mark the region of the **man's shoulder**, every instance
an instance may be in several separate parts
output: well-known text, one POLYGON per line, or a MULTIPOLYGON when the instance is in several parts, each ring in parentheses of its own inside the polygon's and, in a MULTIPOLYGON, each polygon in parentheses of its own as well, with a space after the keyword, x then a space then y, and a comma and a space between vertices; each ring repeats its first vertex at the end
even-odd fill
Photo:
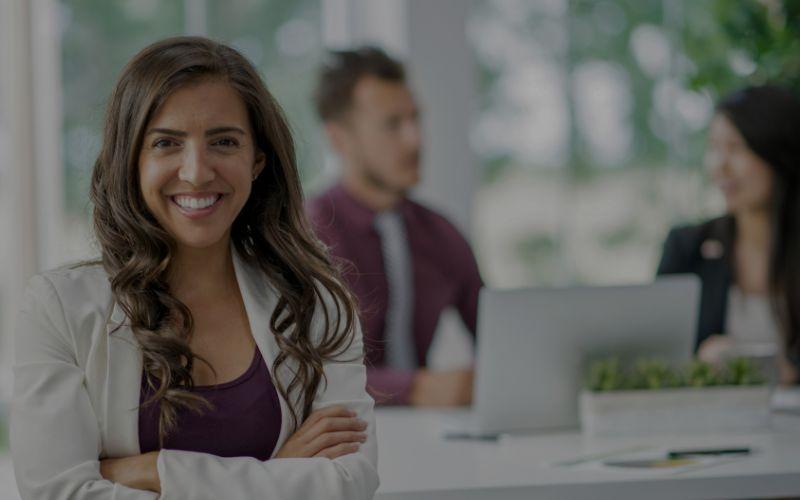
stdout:
POLYGON ((447 237, 452 237, 466 241, 460 230, 444 215, 432 208, 414 200, 408 199, 407 202, 415 222, 427 229, 447 237))
POLYGON ((332 212, 336 203, 336 190, 334 185, 306 199, 305 204, 305 210, 310 217, 332 212))
POLYGON ((425 255, 443 269, 445 273, 456 276, 469 286, 480 286, 481 282, 474 253, 469 242, 456 225, 445 216, 436 210, 416 201, 409 200, 407 206, 413 220, 412 226, 407 229, 416 233, 414 239, 417 243, 412 245, 412 251, 419 252, 425 255))
POLYGON ((337 216, 337 206, 341 209, 341 202, 339 193, 335 185, 307 199, 305 203, 305 211, 308 218, 314 229, 320 237, 326 238, 332 233, 336 233, 341 231, 343 222, 341 215, 337 216))
POLYGON ((409 229, 415 232, 425 241, 428 248, 435 248, 445 251, 449 258, 453 258, 460 262, 464 259, 472 259, 473 253, 469 242, 461 231, 448 217, 434 209, 417 201, 408 200, 408 205, 414 227, 409 229))

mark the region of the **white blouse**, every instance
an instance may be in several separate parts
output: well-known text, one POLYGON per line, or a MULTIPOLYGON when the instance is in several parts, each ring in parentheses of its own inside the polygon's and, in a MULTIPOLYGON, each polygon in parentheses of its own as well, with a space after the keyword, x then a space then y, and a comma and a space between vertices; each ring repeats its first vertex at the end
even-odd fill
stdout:
POLYGON ((744 293, 738 286, 731 286, 729 291, 726 321, 726 334, 734 341, 737 348, 737 355, 759 357, 777 356, 781 351, 781 341, 779 331, 768 296, 764 294, 752 294, 744 293))

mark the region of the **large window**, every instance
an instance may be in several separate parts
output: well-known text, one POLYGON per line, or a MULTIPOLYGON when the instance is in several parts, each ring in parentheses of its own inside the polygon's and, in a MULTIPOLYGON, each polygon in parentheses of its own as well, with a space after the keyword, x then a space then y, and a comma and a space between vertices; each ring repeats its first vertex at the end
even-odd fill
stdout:
POLYGON ((184 33, 184 11, 182 2, 170 2, 119 0, 63 0, 58 3, 62 29, 61 45, 62 105, 63 126, 62 130, 64 189, 65 244, 64 261, 93 255, 95 251, 91 246, 89 219, 91 209, 88 199, 88 189, 92 166, 100 148, 102 134, 101 129, 105 105, 116 78, 126 61, 142 47, 160 38, 184 33))
POLYGON ((480 72, 481 109, 474 131, 473 143, 482 162, 482 180, 476 201, 475 236, 483 270, 490 284, 504 286, 645 281, 652 277, 667 228, 677 220, 692 220, 720 209, 720 200, 708 185, 701 167, 703 132, 714 107, 709 95, 689 89, 684 80, 689 62, 681 44, 692 2, 653 0, 562 0, 532 1, 494 0, 475 3, 469 30, 480 72))
POLYGON ((283 107, 294 133, 301 178, 306 188, 316 186, 322 169, 322 139, 311 101, 317 66, 321 60, 323 51, 321 9, 319 0, 271 0, 263 1, 241 0, 231 0, 223 2, 209 2, 208 29, 209 36, 229 42, 240 49, 258 66, 267 85, 283 107))

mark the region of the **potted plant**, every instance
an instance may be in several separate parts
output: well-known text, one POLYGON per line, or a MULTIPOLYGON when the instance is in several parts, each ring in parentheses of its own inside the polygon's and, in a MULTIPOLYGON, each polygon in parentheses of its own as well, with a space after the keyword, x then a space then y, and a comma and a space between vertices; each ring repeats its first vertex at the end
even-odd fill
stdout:
POLYGON ((719 367, 697 360, 680 367, 673 367, 660 359, 640 359, 626 367, 618 358, 606 358, 590 364, 586 387, 581 393, 579 402, 582 431, 591 435, 637 435, 673 433, 741 431, 759 429, 769 425, 770 388, 756 364, 746 358, 736 358, 719 367))

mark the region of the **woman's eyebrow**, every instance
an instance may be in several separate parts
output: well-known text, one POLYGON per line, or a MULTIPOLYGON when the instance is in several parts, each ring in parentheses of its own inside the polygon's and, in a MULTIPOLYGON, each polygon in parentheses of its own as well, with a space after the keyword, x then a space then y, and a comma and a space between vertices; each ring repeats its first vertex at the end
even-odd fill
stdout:
POLYGON ((220 126, 222 127, 217 127, 210 129, 205 132, 205 136, 210 136, 222 133, 228 133, 233 132, 242 135, 246 135, 246 132, 242 129, 238 127, 234 126, 220 126))
MULTIPOLYGON (((203 134, 206 136, 210 136, 222 133, 236 133, 242 135, 246 135, 246 132, 241 128, 234 126, 221 126, 219 127, 215 127, 208 130, 203 134)), ((188 132, 165 128, 152 128, 147 131, 145 135, 149 135, 157 133, 182 137, 188 136, 188 132)))
POLYGON ((188 132, 164 128, 152 128, 147 131, 145 135, 149 135, 157 133, 182 137, 188 136, 188 132))

